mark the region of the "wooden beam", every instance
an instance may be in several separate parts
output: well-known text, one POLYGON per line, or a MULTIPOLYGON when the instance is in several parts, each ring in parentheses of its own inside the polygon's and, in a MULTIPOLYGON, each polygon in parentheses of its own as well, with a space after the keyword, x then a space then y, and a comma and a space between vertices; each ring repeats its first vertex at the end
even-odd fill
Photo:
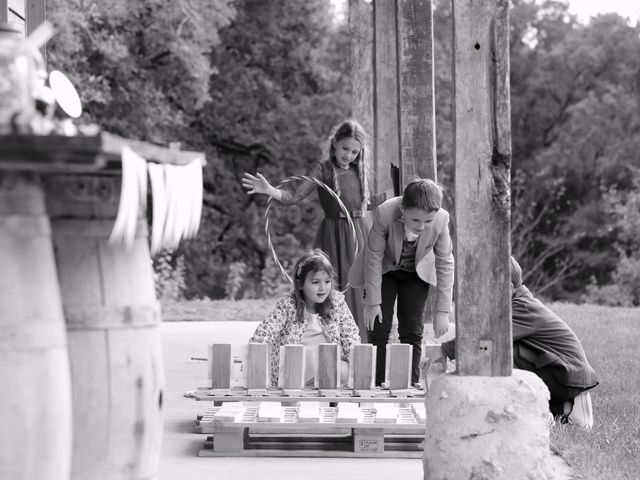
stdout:
POLYGON ((455 296, 456 300, 457 370, 460 375, 474 375, 509 376, 512 369, 511 317, 509 261, 510 249, 510 167, 511 161, 508 21, 509 0, 486 1, 453 0, 454 76, 455 213, 457 241, 455 248, 456 264, 455 296))
POLYGON ((435 111, 433 57, 433 21, 431 0, 397 0, 397 32, 398 38, 397 47, 401 159, 400 165, 401 189, 415 176, 437 180, 435 136, 435 111))
MULTIPOLYGON (((26 35, 28 35, 43 22, 46 20, 46 0, 25 0, 25 7, 26 35)), ((47 61, 46 48, 46 44, 40 47, 40 50, 46 70, 47 61)))
POLYGON ((0 22, 5 24, 8 20, 8 0, 0 0, 0 22))
MULTIPOLYGON (((348 19, 351 38, 351 49, 350 53, 351 65, 352 116, 361 124, 370 137, 374 133, 373 69, 373 3, 362 0, 349 0, 348 19)), ((369 140, 366 149, 365 162, 367 169, 367 180, 372 191, 374 191, 375 184, 378 173, 375 169, 375 161, 376 155, 374 143, 369 140)))
POLYGON ((375 163, 374 163, 376 192, 394 191, 390 172, 392 163, 398 166, 399 156, 399 137, 397 59, 397 43, 396 0, 374 1, 374 64, 375 94, 374 103, 375 107, 374 122, 375 163))

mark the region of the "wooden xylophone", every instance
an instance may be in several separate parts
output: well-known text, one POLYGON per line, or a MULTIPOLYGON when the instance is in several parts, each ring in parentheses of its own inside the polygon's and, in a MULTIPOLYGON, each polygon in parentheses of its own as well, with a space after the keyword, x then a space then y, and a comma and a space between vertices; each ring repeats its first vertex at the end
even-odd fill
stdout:
MULTIPOLYGON (((424 405, 426 385, 411 385, 412 347, 405 344, 388 344, 387 349, 386 378, 382 387, 375 387, 376 346, 368 344, 353 345, 347 383, 339 380, 339 346, 334 344, 318 345, 314 386, 304 386, 305 359, 304 347, 300 345, 281 346, 278 385, 270 385, 269 362, 269 347, 265 344, 212 344, 209 349, 209 386, 197 390, 193 396, 198 400, 212 401, 214 406, 196 419, 196 432, 208 435, 199 456, 342 456, 416 458, 421 456, 421 443, 425 433, 426 413, 424 405)), ((431 354, 428 346, 425 354, 431 354)))

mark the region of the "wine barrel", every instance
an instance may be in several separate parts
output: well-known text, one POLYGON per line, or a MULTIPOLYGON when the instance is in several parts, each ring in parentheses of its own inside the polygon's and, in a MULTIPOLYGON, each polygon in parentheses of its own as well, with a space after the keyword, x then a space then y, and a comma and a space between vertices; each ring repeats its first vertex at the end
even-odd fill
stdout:
POLYGON ((121 179, 115 177, 78 175, 74 176, 49 176, 46 183, 47 207, 52 222, 52 235, 59 275, 62 300, 68 335, 74 411, 74 434, 71 478, 75 480, 144 480, 157 478, 162 437, 164 376, 159 328, 160 308, 155 296, 153 273, 149 251, 146 220, 139 217, 134 244, 131 249, 108 245, 108 239, 116 217, 121 179))
POLYGON ((46 213, 42 188, 36 176, 0 171, 0 478, 16 480, 47 479, 68 480, 70 472, 72 440, 71 418, 71 390, 65 326, 51 240, 51 227, 46 213))

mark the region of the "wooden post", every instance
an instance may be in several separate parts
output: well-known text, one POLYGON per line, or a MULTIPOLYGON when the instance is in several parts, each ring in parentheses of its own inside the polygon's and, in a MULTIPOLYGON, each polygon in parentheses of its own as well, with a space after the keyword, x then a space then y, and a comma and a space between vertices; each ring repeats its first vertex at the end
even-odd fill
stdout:
POLYGON ((8 13, 9 15, 8 8, 8 0, 0 0, 0 23, 6 23, 8 20, 8 13))
POLYGON ((397 73, 397 51, 396 47, 397 37, 396 0, 374 2, 374 66, 375 94, 374 128, 375 160, 374 164, 376 192, 393 192, 393 186, 390 171, 392 163, 398 165, 399 153, 399 125, 398 110, 399 112, 397 73))
POLYGON ((431 0, 397 0, 398 41, 397 46, 401 159, 400 166, 401 185, 406 186, 412 176, 431 179, 437 182, 435 144, 435 111, 433 57, 433 25, 431 0))
MULTIPOLYGON (((28 35, 46 19, 46 0, 24 0, 20 2, 24 4, 25 12, 26 34, 28 35)), ((46 47, 44 44, 40 49, 40 51, 46 64, 46 47)))
POLYGON ((454 58, 455 214, 457 238, 455 249, 456 263, 455 296, 456 300, 457 370, 460 375, 509 376, 512 370, 511 318, 509 261, 510 249, 510 166, 511 160, 508 25, 508 0, 481 2, 470 0, 453 0, 454 58))
MULTIPOLYGON (((362 0, 349 0, 348 17, 351 40, 351 50, 350 54, 351 64, 352 117, 356 119, 363 127, 368 135, 372 135, 374 124, 373 77, 373 3, 362 0)), ((367 170, 367 180, 372 190, 373 190, 378 172, 374 171, 375 157, 374 145, 370 142, 365 147, 365 159, 367 170)))

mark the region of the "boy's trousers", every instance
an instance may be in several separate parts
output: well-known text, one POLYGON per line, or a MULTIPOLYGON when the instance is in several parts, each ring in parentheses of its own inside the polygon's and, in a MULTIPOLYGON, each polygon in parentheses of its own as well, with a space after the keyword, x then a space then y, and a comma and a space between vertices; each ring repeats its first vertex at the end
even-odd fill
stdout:
POLYGON ((369 331, 369 342, 377 347, 376 360, 376 385, 380 385, 385 379, 386 355, 386 346, 389 339, 392 323, 395 303, 397 298, 398 331, 400 342, 412 345, 413 350, 411 382, 416 384, 419 380, 419 364, 421 356, 421 346, 423 335, 423 315, 427 299, 429 285, 418 277, 417 273, 400 270, 395 270, 385 273, 382 277, 381 298, 382 322, 375 322, 373 331, 369 331))

